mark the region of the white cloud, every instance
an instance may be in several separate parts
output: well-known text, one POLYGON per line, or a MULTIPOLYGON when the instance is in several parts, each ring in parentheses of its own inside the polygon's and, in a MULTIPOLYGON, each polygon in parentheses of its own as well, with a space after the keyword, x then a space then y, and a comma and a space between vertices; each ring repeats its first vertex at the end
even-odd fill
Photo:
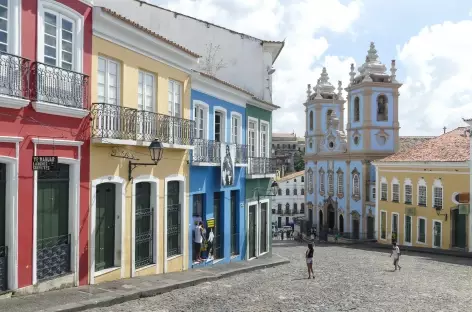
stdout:
POLYGON ((338 0, 171 0, 164 1, 158 0, 154 2, 179 12, 212 22, 216 24, 266 40, 280 40, 287 38, 285 47, 275 65, 273 102, 283 108, 275 112, 273 125, 274 131, 296 131, 297 135, 303 136, 305 131, 304 103, 306 95, 306 85, 310 82, 313 86, 319 77, 322 65, 327 67, 333 85, 337 85, 337 80, 348 81, 349 65, 354 61, 350 58, 342 58, 335 56, 322 57, 329 45, 328 40, 316 34, 321 30, 328 30, 339 33, 351 31, 350 26, 360 17, 361 0, 354 0, 345 6, 338 0))
POLYGON ((457 23, 448 22, 423 28, 417 35, 413 37, 401 47, 397 47, 398 59, 405 71, 406 77, 404 84, 400 90, 401 95, 399 100, 401 131, 401 135, 437 135, 441 133, 444 126, 451 130, 460 124, 461 117, 472 117, 472 41, 466 39, 472 31, 472 21, 462 21, 457 23))

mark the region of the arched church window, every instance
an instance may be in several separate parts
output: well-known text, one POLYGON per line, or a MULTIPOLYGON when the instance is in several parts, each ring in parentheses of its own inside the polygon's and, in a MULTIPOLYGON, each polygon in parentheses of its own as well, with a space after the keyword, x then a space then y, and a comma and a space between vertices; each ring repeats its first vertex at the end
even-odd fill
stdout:
POLYGON ((330 108, 328 111, 327 109, 326 122, 326 126, 328 126, 332 112, 333 112, 330 108))
POLYGON ((360 196, 360 178, 358 173, 354 173, 353 176, 353 196, 360 196))
POLYGON ((354 121, 357 122, 360 120, 360 101, 359 97, 356 97, 354 101, 354 121))
POLYGON ((310 111, 309 120, 309 124, 310 130, 313 130, 313 122, 314 124, 313 117, 313 111, 310 111))
POLYGON ((377 121, 387 121, 388 119, 388 114, 387 97, 384 95, 379 95, 377 98, 377 121))
POLYGON ((325 192, 325 173, 322 167, 319 172, 319 194, 323 196, 325 192))
POLYGON ((334 195, 334 175, 332 171, 328 171, 328 195, 334 195))
POLYGON ((278 195, 282 195, 282 189, 279 188, 278 191, 278 195))
POLYGON ((288 189, 286 189, 286 195, 290 195, 290 190, 288 189))
POLYGON ((293 195, 297 195, 297 190, 296 187, 293 191, 293 195))
POLYGON ((301 191, 301 195, 304 195, 304 189, 302 187, 301 191))
POLYGON ((301 203, 300 212, 302 214, 304 214, 304 203, 301 203))

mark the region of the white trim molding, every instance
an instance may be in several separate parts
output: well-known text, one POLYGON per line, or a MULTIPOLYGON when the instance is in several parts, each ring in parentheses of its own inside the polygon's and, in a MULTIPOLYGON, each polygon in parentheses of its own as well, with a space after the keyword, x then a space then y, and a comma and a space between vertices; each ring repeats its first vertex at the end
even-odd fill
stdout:
POLYGON ((404 228, 403 244, 406 246, 412 246, 413 238, 413 216, 409 216, 405 214, 404 217, 404 224, 403 230, 404 228), (409 217, 411 221, 410 226, 410 242, 407 242, 406 239, 406 221, 407 217, 409 217))
POLYGON ((233 111, 232 110, 230 114, 231 122, 231 143, 239 144, 243 144, 243 124, 242 126, 243 121, 243 117, 241 113, 233 111), (233 121, 233 117, 239 121, 239 125, 238 130, 239 131, 238 142, 232 142, 233 132, 234 128, 233 121))
POLYGON ((178 174, 173 174, 166 177, 164 181, 165 182, 164 189, 164 208, 163 206, 164 214, 163 218, 164 220, 164 242, 163 273, 167 273, 168 262, 178 257, 182 257, 182 269, 183 271, 185 259, 187 254, 185 239, 187 237, 184 230, 186 227, 186 223, 185 213, 187 210, 187 204, 188 194, 186 184, 186 180, 185 176, 178 174), (167 253, 167 205, 168 182, 172 181, 180 181, 179 185, 181 210, 180 215, 181 213, 181 253, 172 257, 168 258, 167 253))
MULTIPOLYGON (((427 169, 436 168, 469 168, 469 162, 424 162, 420 161, 416 162, 386 162, 378 161, 371 163, 376 167, 381 168, 388 167, 392 167, 403 168, 399 171, 404 172, 411 172, 410 168, 423 168, 427 169)), ((384 171, 386 170, 381 170, 384 171)))
POLYGON ((257 224, 256 226, 257 230, 256 252, 257 250, 256 257, 259 257, 269 252, 269 242, 270 238, 269 234, 271 231, 271 226, 272 222, 270 219, 270 213, 269 209, 271 209, 270 204, 270 199, 268 198, 266 199, 260 200, 259 204, 256 210, 256 218, 257 224), (267 203, 266 221, 267 225, 266 234, 267 232, 266 242, 266 246, 267 250, 265 251, 261 251, 261 245, 260 247, 261 237, 261 228, 262 226, 261 221, 262 221, 260 217, 261 216, 262 204, 265 204, 263 203, 267 203))
POLYGON ((69 140, 58 139, 44 138, 32 138, 32 142, 37 145, 46 145, 71 146, 75 146, 79 147, 83 145, 84 143, 83 141, 69 140))
POLYGON ((159 40, 155 37, 103 11, 101 7, 93 7, 93 35, 121 46, 127 49, 148 57, 155 60, 178 69, 191 75, 193 69, 197 67, 199 57, 191 55, 162 40, 159 40))
POLYGON ((441 220, 433 219, 432 222, 432 240, 431 244, 432 248, 436 248, 440 249, 442 248, 443 236, 443 224, 441 220), (440 239, 439 246, 435 246, 434 244, 435 238, 435 226, 434 226, 436 222, 440 224, 440 239))
POLYGON ((426 217, 422 217, 418 216, 417 219, 416 243, 419 244, 423 245, 427 245, 427 219, 426 217), (420 220, 424 220, 425 224, 425 233, 424 238, 425 236, 425 242, 420 242, 419 240, 420 220))
POLYGON ((247 260, 251 260, 257 258, 258 246, 258 242, 257 244, 259 234, 257 234, 258 232, 258 225, 257 221, 258 209, 258 202, 256 201, 250 201, 252 202, 247 202, 246 217, 246 230, 247 228, 246 237, 246 242, 247 240, 246 249, 246 258, 247 260), (256 229, 255 246, 255 257, 250 258, 249 251, 249 208, 252 206, 256 206, 255 212, 256 216, 255 217, 256 229))
POLYGON ((95 277, 120 269, 120 275, 122 279, 125 273, 124 268, 124 245, 125 223, 126 191, 126 181, 122 178, 118 176, 103 176, 91 181, 91 187, 90 222, 89 245, 89 280, 90 284, 95 284, 95 277), (114 253, 115 257, 115 267, 97 272, 95 270, 95 253, 96 209, 96 196, 97 186, 104 183, 112 183, 116 185, 115 194, 116 197, 115 202, 115 249, 114 253), (120 220, 118 225, 116 220, 120 220))
POLYGON ((135 252, 136 248, 135 245, 136 223, 136 186, 138 183, 147 182, 151 184, 150 201, 150 207, 153 211, 151 222, 151 227, 153 230, 153 235, 152 239, 153 245, 153 263, 156 267, 155 273, 158 274, 159 270, 158 256, 159 246, 159 214, 159 179, 150 175, 141 175, 133 179, 132 184, 132 207, 131 218, 132 222, 131 231, 131 277, 136 276, 136 272, 146 268, 147 267, 136 269, 135 262, 135 252))
POLYGON ((393 230, 393 226, 394 216, 396 215, 397 222, 396 227, 397 225, 397 234, 396 241, 399 242, 400 226, 400 217, 399 213, 395 212, 392 212, 391 215, 391 223, 390 236, 392 239, 393 230))

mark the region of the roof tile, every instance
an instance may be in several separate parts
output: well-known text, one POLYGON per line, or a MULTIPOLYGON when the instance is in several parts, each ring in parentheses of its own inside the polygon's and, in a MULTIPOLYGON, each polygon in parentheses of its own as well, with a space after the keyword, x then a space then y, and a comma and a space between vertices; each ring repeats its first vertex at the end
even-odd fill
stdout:
POLYGON ((237 90, 242 92, 253 97, 254 95, 248 91, 241 88, 230 83, 220 79, 214 76, 203 72, 200 72, 196 71, 202 76, 211 79, 222 84, 230 87, 237 90))
POLYGON ((305 170, 301 170, 303 171, 297 171, 299 172, 292 173, 286 176, 279 179, 278 182, 281 182, 289 180, 300 176, 304 176, 305 172, 305 170))

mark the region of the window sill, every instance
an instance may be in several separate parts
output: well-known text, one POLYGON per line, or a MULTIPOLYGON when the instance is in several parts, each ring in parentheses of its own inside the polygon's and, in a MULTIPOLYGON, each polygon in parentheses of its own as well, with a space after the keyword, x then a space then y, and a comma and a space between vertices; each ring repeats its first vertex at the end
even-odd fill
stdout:
POLYGON ((112 268, 105 269, 95 272, 95 277, 99 277, 99 276, 107 274, 121 269, 121 267, 110 267, 112 268))
POLYGON ((426 204, 422 204, 418 203, 418 206, 425 207, 426 207, 426 204))
POLYGON ((138 272, 143 271, 147 269, 155 267, 156 265, 157 264, 153 263, 148 265, 135 269, 135 272, 138 272))
POLYGON ((178 254, 180 255, 175 255, 167 258, 167 261, 170 261, 176 259, 183 256, 181 255, 183 254, 178 254))
POLYGON ((415 243, 422 245, 426 245, 426 242, 422 242, 418 241, 415 243))

